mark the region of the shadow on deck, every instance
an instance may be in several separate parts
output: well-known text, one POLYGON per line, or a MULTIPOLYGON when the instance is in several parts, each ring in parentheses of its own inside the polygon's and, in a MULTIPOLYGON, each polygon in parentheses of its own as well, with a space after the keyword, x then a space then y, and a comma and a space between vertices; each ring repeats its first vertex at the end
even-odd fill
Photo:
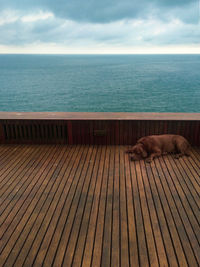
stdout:
POLYGON ((200 231, 199 225, 200 213, 200 200, 199 196, 200 188, 200 149, 193 148, 191 157, 184 157, 178 160, 169 155, 155 160, 152 164, 147 164, 143 161, 129 163, 128 156, 124 153, 126 146, 105 146, 31 145, 0 145, 0 266, 93 266, 112 266, 117 267, 136 266, 198 266, 200 262, 200 249, 199 245, 200 231))

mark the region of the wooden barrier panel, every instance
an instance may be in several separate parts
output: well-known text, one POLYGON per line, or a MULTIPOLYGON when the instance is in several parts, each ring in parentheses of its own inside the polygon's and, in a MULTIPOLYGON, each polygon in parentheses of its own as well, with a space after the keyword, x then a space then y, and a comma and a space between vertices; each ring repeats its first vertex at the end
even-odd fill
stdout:
POLYGON ((140 137, 155 134, 179 134, 185 136, 192 145, 200 146, 200 113, 194 113, 190 114, 186 113, 37 113, 18 113, 0 112, 0 143, 25 143, 36 144, 49 143, 72 144, 92 144, 103 145, 107 144, 116 145, 133 145, 140 137))

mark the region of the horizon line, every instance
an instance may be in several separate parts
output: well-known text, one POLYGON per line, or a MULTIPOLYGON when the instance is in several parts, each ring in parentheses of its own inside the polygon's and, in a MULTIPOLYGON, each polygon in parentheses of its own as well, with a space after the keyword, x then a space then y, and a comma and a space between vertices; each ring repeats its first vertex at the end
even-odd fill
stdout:
POLYGON ((105 55, 200 55, 200 53, 1 53, 0 51, 0 55, 100 55, 98 56, 105 55))

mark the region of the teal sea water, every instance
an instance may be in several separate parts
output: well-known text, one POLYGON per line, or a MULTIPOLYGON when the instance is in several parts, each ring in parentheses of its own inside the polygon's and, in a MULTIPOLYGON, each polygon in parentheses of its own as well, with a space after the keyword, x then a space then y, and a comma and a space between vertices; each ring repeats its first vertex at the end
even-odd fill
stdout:
POLYGON ((200 55, 0 55, 0 111, 65 111, 110 112, 200 112, 200 55))

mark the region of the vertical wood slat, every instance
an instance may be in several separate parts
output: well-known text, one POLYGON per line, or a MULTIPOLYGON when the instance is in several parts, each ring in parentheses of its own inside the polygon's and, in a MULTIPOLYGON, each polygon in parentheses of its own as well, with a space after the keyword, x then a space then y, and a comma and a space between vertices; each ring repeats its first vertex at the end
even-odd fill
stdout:
POLYGON ((0 123, 0 143, 4 143, 5 141, 5 133, 3 125, 0 123))
POLYGON ((0 143, 60 143, 77 144, 85 144, 110 145, 108 144, 117 145, 131 145, 135 144, 137 140, 143 136, 155 134, 179 134, 185 136, 192 145, 200 145, 200 121, 188 121, 140 120, 72 120, 66 120, 68 121, 60 120, 56 121, 28 120, 23 121, 17 120, 2 120, 0 126, 0 143))
POLYGON ((67 123, 67 128, 68 140, 68 144, 72 145, 73 143, 73 134, 72 127, 72 123, 73 122, 69 121, 67 123))

